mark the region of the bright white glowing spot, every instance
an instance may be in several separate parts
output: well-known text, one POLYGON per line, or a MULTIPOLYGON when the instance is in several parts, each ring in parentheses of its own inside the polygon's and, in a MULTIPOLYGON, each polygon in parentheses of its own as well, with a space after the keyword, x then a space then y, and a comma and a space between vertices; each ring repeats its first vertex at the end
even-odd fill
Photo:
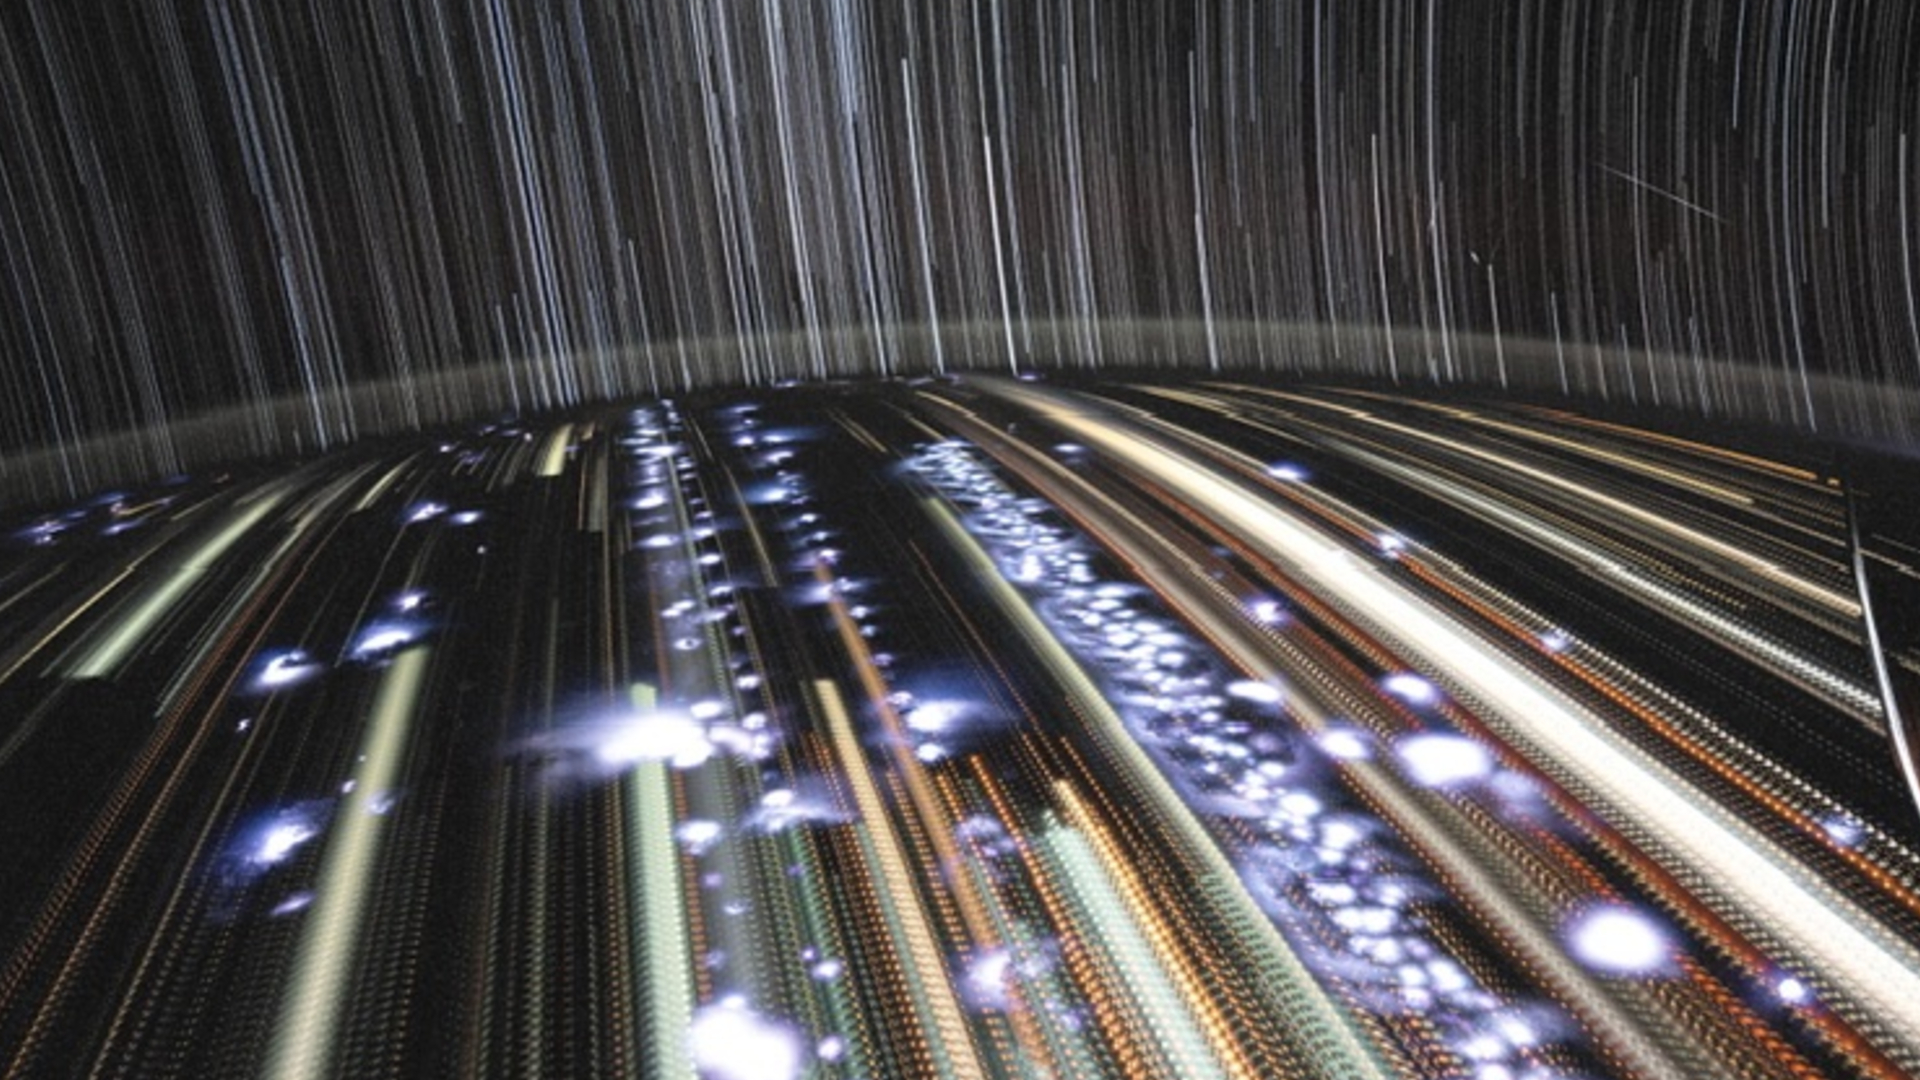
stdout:
POLYGON ((689 854, 698 857, 702 855, 721 839, 725 830, 719 823, 700 819, 690 819, 680 824, 675 830, 674 836, 687 850, 689 854))
POLYGON ((472 510, 466 510, 454 514, 448 519, 454 524, 460 526, 467 526, 479 522, 483 516, 481 512, 472 510))
POLYGON ((1822 829, 1835 844, 1842 847, 1852 847, 1858 844, 1862 838, 1864 831, 1859 822, 1847 815, 1833 815, 1822 822, 1822 829))
POLYGON ((1415 782, 1427 787, 1446 787, 1474 782, 1486 778, 1492 771, 1494 763, 1491 754, 1485 747, 1469 739, 1457 735, 1429 733, 1409 736, 1399 741, 1396 751, 1408 776, 1415 782))
POLYGON ((718 701, 709 700, 696 703, 690 707, 690 713, 696 720, 704 720, 716 718, 722 715, 727 711, 725 705, 718 701))
POLYGON ((1608 904, 1588 909, 1574 916, 1564 928, 1567 944, 1576 958, 1595 970, 1616 975, 1649 975, 1658 973, 1668 965, 1671 944, 1664 930, 1643 912, 1620 904, 1608 904))
POLYGON ((297 683, 316 673, 320 669, 303 650, 295 649, 272 657, 265 663, 255 681, 256 688, 270 690, 297 683))
POLYGON ((688 1034, 690 1051, 696 1067, 711 1080, 790 1080, 800 1074, 803 1048, 789 1027, 756 1014, 739 997, 730 997, 696 1010, 688 1034))
POLYGON ((280 820, 268 827, 261 835, 252 853, 253 862, 264 864, 276 864, 282 862, 301 846, 319 834, 317 827, 307 820, 280 820))
POLYGON ((1006 1008, 1012 1002, 1008 980, 1012 962, 1012 955, 1004 949, 995 949, 981 953, 968 964, 964 977, 964 988, 967 996, 976 1006, 1000 1009, 1006 1008))
POLYGON ((943 701, 934 701, 922 704, 907 712, 904 719, 908 727, 917 732, 933 734, 949 730, 964 714, 964 706, 957 702, 943 701))
POLYGON ((1775 985, 1775 993, 1781 1001, 1790 1004, 1803 1004, 1811 998, 1810 988, 1800 979, 1790 976, 1781 978, 1775 985))
POLYGON ((831 981, 839 978, 844 971, 844 963, 836 958, 828 958, 815 963, 810 969, 810 973, 813 978, 820 981, 831 981))
POLYGON ((1328 728, 1320 734, 1317 741, 1323 751, 1334 758, 1342 760, 1364 760, 1372 755, 1367 737, 1359 731, 1349 728, 1328 728))
POLYGON ((1291 482, 1297 482, 1304 481, 1308 475, 1304 469, 1293 463, 1280 462, 1268 467, 1267 474, 1274 479, 1291 482))
POLYGON ((1320 839, 1321 845, 1336 851, 1344 851, 1356 845, 1365 838, 1361 829, 1351 822, 1337 820, 1326 823, 1322 828, 1320 839))
POLYGON ((947 750, 939 744, 931 743, 926 743, 919 746, 915 751, 916 758, 926 764, 935 764, 947 756, 947 750))
POLYGON ((1255 621, 1265 625, 1277 625, 1285 620, 1285 610, 1278 601, 1267 599, 1260 599, 1252 602, 1249 606, 1249 611, 1255 621))
POLYGON ((311 904, 314 895, 310 892, 302 891, 290 895, 270 911, 270 916, 279 917, 294 913, 304 909, 311 904))
POLYGON ((412 590, 401 594, 394 600, 394 607, 403 612, 410 612, 418 609, 426 601, 426 594, 419 590, 412 590))
POLYGON ((637 510, 650 510, 664 507, 668 501, 665 495, 658 492, 650 492, 640 496, 632 502, 632 507, 637 510))
POLYGON ((1542 648, 1551 653, 1561 653, 1571 645, 1571 637, 1563 631, 1555 629, 1541 635, 1539 641, 1542 648))
POLYGON ((410 524, 423 522, 439 516, 446 512, 447 507, 441 503, 428 501, 416 504, 409 509, 405 521, 410 524))
POLYGON ((362 661, 379 658, 413 643, 419 637, 420 631, 417 627, 395 623, 385 623, 369 626, 356 641, 351 651, 352 658, 362 661))
POLYGON ((820 1060, 827 1062, 836 1062, 842 1059, 846 1050, 846 1043, 844 1037, 837 1035, 831 1035, 821 1039, 817 1044, 816 1053, 820 1060))
POLYGON ((1395 533, 1383 532, 1376 537, 1376 544, 1381 552, 1388 555, 1396 555, 1406 549, 1406 541, 1395 533))
POLYGON ((824 797, 802 794, 786 787, 769 791, 762 797, 759 807, 749 815, 746 821, 747 827, 768 834, 775 834, 798 826, 810 824, 836 824, 850 820, 849 815, 824 797))
POLYGON ((1529 1047, 1541 1041, 1540 1034, 1533 1024, 1521 1017, 1509 1014, 1498 1017, 1495 1021, 1495 1027, 1501 1037, 1508 1043, 1517 1047, 1529 1047))
POLYGON ((1432 704, 1438 700, 1439 692, 1431 682, 1415 674, 1402 672, 1390 675, 1383 679, 1381 685, 1389 693, 1412 705, 1423 706, 1432 704))
POLYGON ((663 761, 678 769, 692 768, 703 763, 713 755, 714 749, 703 727, 688 716, 674 712, 655 711, 637 714, 630 718, 607 726, 604 739, 594 748, 595 755, 604 765, 625 766, 648 761, 663 761))
POLYGON ((1278 705, 1285 699, 1280 689, 1268 683, 1248 680, 1234 682, 1228 685, 1227 692, 1235 697, 1261 704, 1278 705))

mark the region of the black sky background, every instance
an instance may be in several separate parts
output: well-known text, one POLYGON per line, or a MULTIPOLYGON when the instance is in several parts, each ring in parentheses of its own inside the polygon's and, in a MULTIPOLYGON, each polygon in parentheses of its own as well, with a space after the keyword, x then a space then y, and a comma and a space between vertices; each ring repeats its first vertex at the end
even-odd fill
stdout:
MULTIPOLYGON (((1196 319, 1421 328, 1426 355, 1386 357, 1365 334, 1335 339, 1336 363, 1364 373, 1407 364, 1445 379, 1471 373, 1455 350, 1474 332, 1583 344, 1623 365, 1676 354, 1715 356, 1798 377, 1826 373, 1900 387, 1920 381, 1920 274, 1914 259, 1920 6, 1900 0, 1391 0, 801 2, 124 3, 29 0, 0 6, 0 448, 43 447, 235 403, 329 393, 372 379, 422 380, 508 358, 590 355, 604 372, 634 343, 914 324, 1006 323, 1006 349, 950 356, 884 348, 872 367, 1122 364, 1096 330, 1105 320, 1196 319), (1063 338, 1025 332, 1047 320, 1087 329, 1063 338)), ((780 347, 742 347, 719 378, 846 374, 826 337, 801 335, 780 347)), ((523 405, 576 401, 624 384, 560 373, 527 383, 523 405)))

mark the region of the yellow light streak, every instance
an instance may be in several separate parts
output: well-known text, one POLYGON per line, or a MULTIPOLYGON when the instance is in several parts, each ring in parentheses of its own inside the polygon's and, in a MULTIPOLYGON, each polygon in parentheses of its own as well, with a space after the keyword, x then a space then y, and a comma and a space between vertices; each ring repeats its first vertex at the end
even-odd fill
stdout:
POLYGON ((350 989, 367 898, 372 890, 385 820, 375 802, 389 797, 402 760, 429 653, 417 646, 396 656, 380 687, 362 751, 363 760, 352 791, 342 805, 323 858, 313 906, 302 934, 293 975, 263 1075, 277 1080, 303 1080, 332 1075, 342 1007, 350 989))
POLYGON ((1616 820, 1631 820, 1667 866, 1685 866, 1721 910, 1768 927, 1783 952, 1824 975, 1837 992, 1833 1005, 1868 1019, 1863 1029, 1920 1031, 1920 952, 1680 776, 1608 730, 1602 721, 1482 643, 1459 622, 1249 492, 1142 439, 1024 387, 1004 386, 999 392, 1045 414, 1084 443, 1124 461, 1248 538, 1249 542, 1318 594, 1340 604, 1377 635, 1487 706, 1488 722, 1616 820))

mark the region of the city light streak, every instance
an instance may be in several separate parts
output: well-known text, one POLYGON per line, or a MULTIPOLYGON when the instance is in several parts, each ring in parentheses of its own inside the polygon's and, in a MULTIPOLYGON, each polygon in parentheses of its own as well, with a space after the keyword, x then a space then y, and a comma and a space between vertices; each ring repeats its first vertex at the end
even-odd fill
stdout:
MULTIPOLYGON (((0 520, 0 624, 0 700, 17 722, 0 736, 0 1042, 8 1075, 664 1075, 682 1080, 996 1076, 1641 1080, 1897 1080, 1920 1067, 1920 827, 1870 710, 1819 678, 1916 671, 1916 645, 1891 621, 1874 629, 1729 555, 1733 548, 1823 590, 1845 589, 1847 497, 1814 449, 1608 413, 1606 422, 1493 398, 1409 396, 1280 378, 1196 385, 1173 374, 1067 380, 1034 376, 771 387, 521 417, 97 497, 0 520), (72 675, 160 591, 169 602, 99 675, 72 675), (158 505, 135 533, 102 535, 117 509, 158 505), (262 492, 279 500, 240 530, 262 492)), ((1888 518, 1859 519, 1877 602, 1916 585, 1888 518)), ((521 386, 530 398, 588 392, 552 370, 521 386)), ((1008 304, 1043 287, 1008 264, 1008 304)), ((1893 464, 1861 488, 1884 499, 1893 464)))
POLYGON ((1370 627, 1490 706, 1511 738, 1643 830, 1676 863, 1704 868, 1713 874, 1706 887, 1730 908, 1762 917, 1788 953, 1828 973, 1868 1022, 1897 1030, 1920 1030, 1920 952, 1890 934, 1866 913, 1800 873, 1768 843, 1641 752, 1607 736, 1605 728, 1565 699, 1546 690, 1515 664, 1491 651, 1428 603, 1388 583, 1379 571, 1210 471, 1191 465, 1146 441, 1030 389, 1009 383, 996 385, 994 393, 1026 404, 1084 442, 1155 477, 1230 524, 1327 598, 1348 607, 1370 627))
POLYGON ((418 704, 430 654, 424 647, 401 651, 384 678, 370 716, 354 787, 341 807, 322 862, 311 911, 305 914, 299 950, 263 1075, 279 1080, 333 1076, 340 1014, 358 957, 367 900, 379 862, 386 817, 378 808, 396 780, 418 704))

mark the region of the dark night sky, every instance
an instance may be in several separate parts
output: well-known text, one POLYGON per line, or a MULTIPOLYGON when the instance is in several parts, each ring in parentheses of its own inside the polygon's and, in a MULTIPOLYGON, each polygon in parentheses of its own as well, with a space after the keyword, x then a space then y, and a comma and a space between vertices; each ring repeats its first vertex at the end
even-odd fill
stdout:
MULTIPOLYGON (((1910 386, 1920 379, 1920 314, 1914 257, 1920 6, 1903 0, 1240 0, 1193 4, 1091 0, 492 2, 154 2, 19 0, 0 11, 0 447, 46 446, 220 405, 335 392, 346 384, 391 376, 423 385, 450 370, 514 357, 587 356, 583 366, 525 365, 511 388, 523 404, 557 404, 630 385, 608 366, 632 343, 869 327, 883 343, 902 324, 1004 323, 1006 348, 933 356, 898 343, 858 362, 890 366, 1120 363, 1096 328, 1144 318, 1421 329, 1427 355, 1383 357, 1374 337, 1346 337, 1339 365, 1470 374, 1468 331, 1588 344, 1597 364, 1704 353, 1799 377, 1824 372, 1910 386)), ((849 367, 828 338, 803 334, 735 349, 723 379, 819 375, 849 367)), ((315 411, 314 424, 351 435, 354 419, 315 411)))

